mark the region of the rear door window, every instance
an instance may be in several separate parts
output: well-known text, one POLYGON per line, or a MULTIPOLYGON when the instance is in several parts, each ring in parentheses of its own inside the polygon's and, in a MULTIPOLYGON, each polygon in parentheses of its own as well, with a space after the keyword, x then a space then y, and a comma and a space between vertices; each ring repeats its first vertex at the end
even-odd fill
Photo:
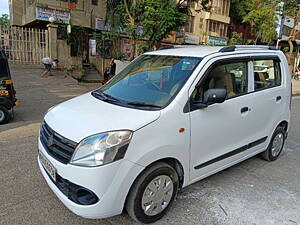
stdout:
POLYGON ((255 91, 257 91, 265 89, 274 87, 282 85, 281 84, 281 79, 282 81, 281 74, 280 65, 278 61, 274 60, 255 60, 253 61, 254 73, 254 87, 255 91))

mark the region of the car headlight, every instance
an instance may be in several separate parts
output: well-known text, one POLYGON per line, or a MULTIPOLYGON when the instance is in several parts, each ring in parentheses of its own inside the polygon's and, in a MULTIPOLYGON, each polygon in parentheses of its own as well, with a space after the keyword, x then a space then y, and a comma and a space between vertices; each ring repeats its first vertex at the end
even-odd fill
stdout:
POLYGON ((103 133, 94 135, 86 138, 80 142, 76 149, 70 162, 70 163, 74 165, 92 167, 104 165, 115 161, 123 158, 125 154, 131 138, 132 136, 132 131, 124 130, 120 131, 116 131, 103 133))

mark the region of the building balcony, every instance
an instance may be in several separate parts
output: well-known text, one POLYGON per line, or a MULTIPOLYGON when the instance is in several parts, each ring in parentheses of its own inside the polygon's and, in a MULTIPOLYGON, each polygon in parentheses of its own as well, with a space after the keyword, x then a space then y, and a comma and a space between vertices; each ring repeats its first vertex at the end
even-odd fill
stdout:
POLYGON ((209 13, 209 15, 207 19, 210 20, 212 20, 228 24, 230 23, 230 17, 219 14, 213 13, 209 13))

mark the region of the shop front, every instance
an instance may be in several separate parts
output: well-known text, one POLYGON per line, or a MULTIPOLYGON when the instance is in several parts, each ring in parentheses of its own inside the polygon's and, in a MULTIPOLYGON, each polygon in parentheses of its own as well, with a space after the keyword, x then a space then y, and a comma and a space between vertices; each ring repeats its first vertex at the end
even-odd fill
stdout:
POLYGON ((208 36, 208 39, 207 44, 211 46, 223 46, 227 45, 228 41, 227 39, 223 38, 216 37, 212 36, 208 36))

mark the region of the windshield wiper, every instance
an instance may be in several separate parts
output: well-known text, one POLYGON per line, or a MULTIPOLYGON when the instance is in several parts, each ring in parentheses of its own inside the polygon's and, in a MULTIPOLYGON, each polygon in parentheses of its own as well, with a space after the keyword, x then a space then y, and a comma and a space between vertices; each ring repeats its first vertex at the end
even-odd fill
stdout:
POLYGON ((120 100, 111 96, 107 94, 102 92, 103 93, 97 92, 99 91, 95 91, 91 93, 93 94, 92 95, 97 98, 99 98, 104 101, 107 101, 120 102, 120 100))
POLYGON ((129 105, 140 107, 146 107, 159 108, 163 108, 160 106, 152 104, 148 104, 144 102, 127 102, 128 106, 129 105))

